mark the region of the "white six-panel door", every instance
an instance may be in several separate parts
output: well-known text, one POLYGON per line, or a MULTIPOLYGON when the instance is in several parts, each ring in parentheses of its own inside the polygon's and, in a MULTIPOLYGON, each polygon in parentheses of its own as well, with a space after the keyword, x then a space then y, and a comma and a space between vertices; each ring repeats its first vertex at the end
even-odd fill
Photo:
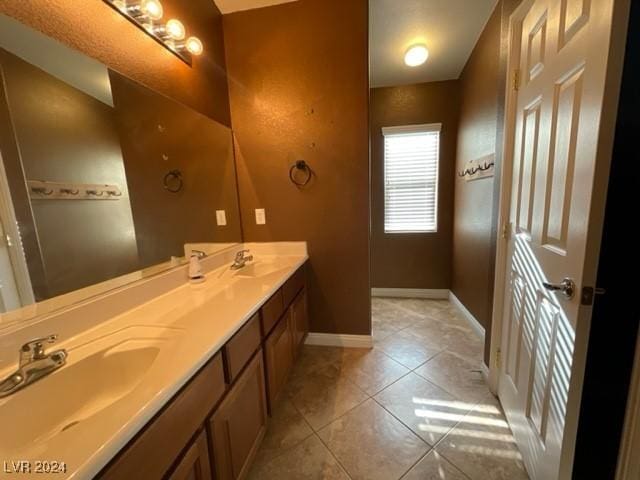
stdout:
POLYGON ((509 218, 505 232, 508 238, 502 328, 501 363, 498 388, 499 396, 530 475, 535 480, 552 480, 565 477, 570 472, 579 394, 582 385, 583 361, 575 362, 577 350, 583 355, 587 340, 585 325, 590 321, 590 308, 581 306, 580 292, 584 282, 592 198, 597 160, 614 0, 525 0, 512 17, 512 44, 510 61, 513 67, 513 110, 512 139, 509 218), (575 285, 573 297, 551 287, 561 288, 564 278, 568 287, 575 285))

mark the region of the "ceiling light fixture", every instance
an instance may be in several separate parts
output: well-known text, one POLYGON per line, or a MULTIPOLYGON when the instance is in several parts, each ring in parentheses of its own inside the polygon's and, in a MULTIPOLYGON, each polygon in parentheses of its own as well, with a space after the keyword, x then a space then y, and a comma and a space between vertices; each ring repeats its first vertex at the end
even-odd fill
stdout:
POLYGON ((189 65, 192 65, 193 56, 202 54, 204 49, 201 41, 196 36, 191 36, 185 41, 187 31, 183 23, 175 18, 170 19, 165 23, 161 22, 164 12, 161 0, 103 0, 109 5, 189 65))
POLYGON ((406 52, 404 57, 404 61, 407 66, 411 67, 415 67, 419 66, 423 64, 427 61, 429 54, 428 50, 426 46, 422 44, 418 44, 410 47, 406 52))

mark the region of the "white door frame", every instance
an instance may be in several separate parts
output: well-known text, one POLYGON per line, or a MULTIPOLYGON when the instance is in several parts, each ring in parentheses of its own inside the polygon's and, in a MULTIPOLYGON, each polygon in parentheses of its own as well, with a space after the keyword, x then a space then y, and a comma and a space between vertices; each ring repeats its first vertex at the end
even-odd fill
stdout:
POLYGON ((497 395, 499 378, 500 354, 500 348, 502 341, 502 323, 508 247, 508 240, 505 234, 509 219, 511 199, 513 163, 513 152, 515 140, 515 134, 517 94, 514 84, 517 80, 514 73, 520 62, 520 50, 517 40, 521 26, 521 21, 532 0, 525 0, 511 15, 509 21, 509 37, 508 41, 505 98, 504 134, 502 147, 503 151, 500 181, 500 193, 498 223, 498 233, 496 241, 496 251, 492 316, 488 383, 492 393, 497 395))
MULTIPOLYGON (((502 344, 504 297, 507 279, 506 270, 508 250, 508 238, 502 233, 509 230, 509 213, 511 205, 511 193, 517 100, 514 74, 520 63, 520 33, 523 20, 534 0, 525 0, 512 14, 509 20, 509 36, 507 60, 507 72, 503 154, 503 162, 500 180, 499 232, 496 241, 495 274, 488 385, 497 395, 500 369, 500 348, 502 344)), ((591 209, 589 213, 589 229, 584 267, 583 285, 595 286, 602 234, 607 190, 609 174, 615 130, 631 0, 616 0, 613 15, 613 25, 608 56, 605 90, 600 124, 591 209)), ((560 475, 561 479, 570 476, 573 460, 585 364, 592 306, 581 306, 581 321, 576 330, 576 342, 573 361, 574 371, 581 373, 572 377, 567 407, 567 415, 565 421, 565 448, 560 475)))
MULTIPOLYGON (((517 92, 514 87, 516 80, 514 74, 520 62, 520 45, 518 40, 522 21, 534 0, 524 0, 511 15, 509 21, 509 31, 504 129, 503 156, 500 181, 499 225, 496 246, 495 272, 490 355, 488 383, 492 392, 497 395, 500 369, 500 349, 502 342, 504 296, 506 289, 506 270, 508 250, 508 240, 503 233, 508 226, 511 203, 511 195, 517 100, 517 92)), ((613 22, 607 68, 607 77, 600 126, 595 174, 594 179, 608 179, 609 175, 615 130, 631 0, 616 0, 613 15, 613 22)), ((583 285, 595 286, 604 218, 608 181, 595 181, 592 196, 584 273, 583 285)), ((579 326, 581 331, 576 331, 576 339, 582 338, 582 344, 576 344, 574 352, 574 368, 579 372, 583 372, 586 361, 586 351, 592 306, 581 306, 589 321, 579 326)), ((568 402, 565 432, 576 435, 583 376, 576 375, 579 389, 572 388, 568 402)), ((573 449, 566 453, 573 456, 573 449)))
MULTIPOLYGON (((500 194, 496 256, 490 354, 489 377, 491 391, 497 392, 504 298, 508 241, 502 233, 509 220, 509 212, 511 200, 511 179, 513 168, 513 150, 515 138, 515 121, 517 92, 514 88, 514 72, 519 63, 519 47, 516 40, 519 24, 533 0, 524 0, 512 14, 509 21, 509 32, 504 130, 503 154, 500 181, 500 194)), ((610 166, 619 93, 620 87, 629 14, 630 0, 617 0, 614 15, 614 25, 611 41, 609 64, 607 93, 603 107, 596 175, 608 177, 610 166)), ((595 227, 590 230, 601 232, 589 238, 587 251, 591 253, 585 269, 585 284, 594 284, 595 282, 606 198, 606 185, 596 184, 593 193, 593 202, 591 208, 591 224, 595 227)))
POLYGON ((0 241, 7 243, 7 247, 13 269, 14 278, 22 306, 28 305, 34 303, 35 299, 21 237, 19 230, 7 177, 1 151, 0 154, 0 222, 2 222, 5 232, 6 238, 0 238, 0 241))

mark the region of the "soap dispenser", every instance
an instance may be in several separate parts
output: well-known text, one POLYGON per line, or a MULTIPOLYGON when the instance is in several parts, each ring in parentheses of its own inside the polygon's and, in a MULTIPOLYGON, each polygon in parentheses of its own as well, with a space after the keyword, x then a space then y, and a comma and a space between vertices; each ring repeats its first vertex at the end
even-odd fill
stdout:
POLYGON ((200 259, 206 256, 204 252, 196 250, 192 250, 189 263, 188 275, 190 283, 203 283, 206 279, 202 271, 202 267, 200 263, 200 259))

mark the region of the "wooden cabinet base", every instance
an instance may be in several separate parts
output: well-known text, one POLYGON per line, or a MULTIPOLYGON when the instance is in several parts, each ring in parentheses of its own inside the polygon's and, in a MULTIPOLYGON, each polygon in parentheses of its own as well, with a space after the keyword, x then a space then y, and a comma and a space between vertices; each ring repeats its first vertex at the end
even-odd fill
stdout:
POLYGON ((294 361, 300 350, 308 331, 307 298, 305 286, 305 271, 303 266, 261 307, 260 312, 247 321, 222 348, 156 416, 96 477, 102 480, 124 480, 141 478, 147 480, 238 480, 246 476, 266 431, 267 413, 282 391, 294 361))
POLYGON ((214 461, 215 476, 216 480, 235 480, 244 478, 247 474, 256 453, 265 434, 267 419, 267 408, 265 392, 265 381, 262 350, 259 350, 238 379, 236 383, 211 418, 209 424, 209 432, 214 461))
POLYGON ((196 438, 176 467, 173 472, 168 478, 168 480, 212 480, 211 469, 211 464, 209 456, 209 449, 206 434, 203 430, 196 438))
POLYGON ((163 477, 198 430, 202 428, 202 424, 223 394, 225 389, 222 355, 217 354, 190 382, 172 401, 101 473, 98 477, 104 480, 145 479, 159 479, 163 477))
POLYGON ((307 309, 307 294, 305 289, 300 291, 291 305, 291 325, 293 353, 295 359, 297 357, 309 330, 309 325, 307 309))
POLYGON ((267 368, 267 390, 268 394, 270 411, 271 411, 285 384, 293 362, 293 345, 291 325, 291 310, 290 308, 279 321, 265 342, 265 356, 267 368))

